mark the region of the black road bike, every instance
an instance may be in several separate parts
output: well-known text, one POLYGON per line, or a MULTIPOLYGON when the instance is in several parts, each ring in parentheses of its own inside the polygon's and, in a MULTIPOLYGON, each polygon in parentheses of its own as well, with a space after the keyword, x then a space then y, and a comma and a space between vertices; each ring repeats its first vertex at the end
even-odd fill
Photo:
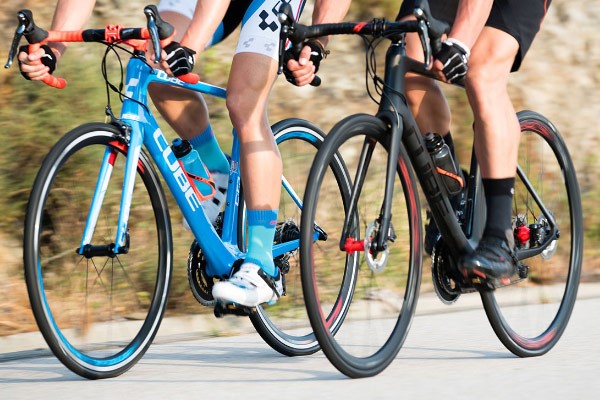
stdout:
POLYGON ((415 10, 416 20, 400 22, 377 20, 367 23, 345 23, 304 26, 294 23, 284 8, 280 14, 282 37, 299 47, 306 39, 327 35, 348 34, 361 35, 367 42, 367 63, 380 96, 378 112, 374 115, 360 114, 349 116, 335 125, 317 152, 308 178, 302 215, 300 256, 303 291, 312 328, 326 356, 343 373, 351 377, 372 376, 384 370, 397 355, 408 333, 417 302, 421 280, 423 255, 422 214, 417 186, 419 182, 441 236, 432 251, 432 278, 434 289, 443 303, 452 304, 464 293, 479 293, 490 323, 498 337, 508 350, 520 357, 538 356, 546 353, 558 342, 568 322, 576 299, 582 260, 583 231, 581 202, 575 170, 565 143, 555 126, 545 117, 530 110, 517 113, 522 135, 520 145, 514 201, 513 226, 519 264, 518 272, 507 287, 491 290, 464 279, 456 267, 461 256, 474 250, 482 234, 486 210, 478 163, 473 151, 464 192, 458 202, 452 197, 435 165, 407 104, 404 83, 405 73, 414 72, 433 77, 427 65, 406 57, 404 43, 405 32, 419 32, 426 60, 430 60, 448 26, 432 18, 427 1, 419 1, 415 10), (332 190, 340 183, 327 167, 342 156, 351 177, 351 195, 348 200, 332 190), (385 76, 380 80, 373 71, 375 46, 389 40, 385 63, 385 76))

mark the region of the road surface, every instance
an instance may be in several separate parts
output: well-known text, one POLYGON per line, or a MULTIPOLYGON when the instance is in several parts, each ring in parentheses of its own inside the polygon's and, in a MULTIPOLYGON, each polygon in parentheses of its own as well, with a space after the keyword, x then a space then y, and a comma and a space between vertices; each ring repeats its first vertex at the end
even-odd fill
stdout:
POLYGON ((600 395, 600 295, 578 300, 569 325, 559 344, 548 354, 539 358, 519 359, 508 352, 493 334, 481 307, 442 313, 421 313, 416 316, 405 344, 395 361, 380 375, 368 379, 352 380, 339 373, 321 353, 301 358, 288 358, 275 353, 254 333, 236 336, 159 342, 152 345, 148 352, 136 366, 120 377, 101 381, 88 381, 70 372, 52 356, 41 357, 32 352, 26 357, 0 361, 0 399, 194 399, 275 399, 282 400, 305 399, 522 399, 598 399, 600 395))

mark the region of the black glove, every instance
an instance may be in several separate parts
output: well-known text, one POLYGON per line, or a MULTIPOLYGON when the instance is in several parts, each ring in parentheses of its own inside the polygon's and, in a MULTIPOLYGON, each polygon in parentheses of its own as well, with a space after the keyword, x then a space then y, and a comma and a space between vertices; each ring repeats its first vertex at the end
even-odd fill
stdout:
POLYGON ((184 75, 191 72, 194 66, 194 56, 196 52, 184 46, 182 46, 177 42, 172 42, 163 48, 167 54, 166 60, 173 75, 178 76, 184 75))
MULTIPOLYGON (((43 64, 49 68, 49 72, 51 75, 56 68, 57 61, 55 53, 51 49, 48 45, 42 45, 41 47, 45 53, 40 60, 43 64)), ((19 47, 19 53, 22 52, 29 53, 28 48, 29 48, 28 44, 23 46, 19 47)), ((25 73, 21 70, 21 74, 25 79, 30 80, 30 77, 25 73)), ((19 59, 19 67, 22 63, 19 59)))
POLYGON ((435 56, 436 59, 440 61, 443 65, 442 71, 449 83, 460 83, 464 78, 468 69, 468 60, 470 53, 469 49, 464 44, 457 40, 450 38, 442 43, 441 49, 435 56))
MULTIPOLYGON (((330 51, 326 51, 319 41, 312 40, 304 43, 303 47, 307 46, 311 48, 310 59, 315 67, 315 74, 318 72, 321 61, 326 58, 330 51)), ((295 79, 292 73, 287 66, 288 61, 292 59, 298 60, 300 53, 295 54, 295 52, 291 49, 285 50, 284 57, 283 72, 287 81, 297 86, 295 79)))

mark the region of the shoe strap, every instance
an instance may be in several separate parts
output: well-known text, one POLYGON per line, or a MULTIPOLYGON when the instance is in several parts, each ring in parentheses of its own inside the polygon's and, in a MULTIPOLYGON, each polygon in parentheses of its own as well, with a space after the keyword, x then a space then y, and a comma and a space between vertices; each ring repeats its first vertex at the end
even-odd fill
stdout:
POLYGON ((280 294, 277 289, 276 282, 278 276, 280 280, 281 279, 279 270, 277 268, 277 277, 273 277, 268 274, 267 274, 264 270, 260 269, 258 271, 258 275, 262 278, 273 291, 276 295, 278 299, 282 296, 280 294))

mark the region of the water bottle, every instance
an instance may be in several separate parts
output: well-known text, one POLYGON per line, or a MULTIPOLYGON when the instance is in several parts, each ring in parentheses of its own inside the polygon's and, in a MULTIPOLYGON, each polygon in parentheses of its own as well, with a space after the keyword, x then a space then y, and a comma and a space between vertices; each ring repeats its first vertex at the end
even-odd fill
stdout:
POLYGON ((206 180, 205 182, 197 179, 193 180, 202 196, 209 196, 213 194, 214 189, 208 182, 210 178, 209 174, 198 153, 187 140, 179 138, 174 139, 171 147, 174 154, 183 164, 184 169, 187 173, 206 180))
POLYGON ((448 146, 439 135, 429 132, 425 136, 425 143, 428 150, 431 155, 438 172, 442 175, 444 184, 450 194, 456 194, 460 192, 463 186, 463 181, 450 150, 448 146))

